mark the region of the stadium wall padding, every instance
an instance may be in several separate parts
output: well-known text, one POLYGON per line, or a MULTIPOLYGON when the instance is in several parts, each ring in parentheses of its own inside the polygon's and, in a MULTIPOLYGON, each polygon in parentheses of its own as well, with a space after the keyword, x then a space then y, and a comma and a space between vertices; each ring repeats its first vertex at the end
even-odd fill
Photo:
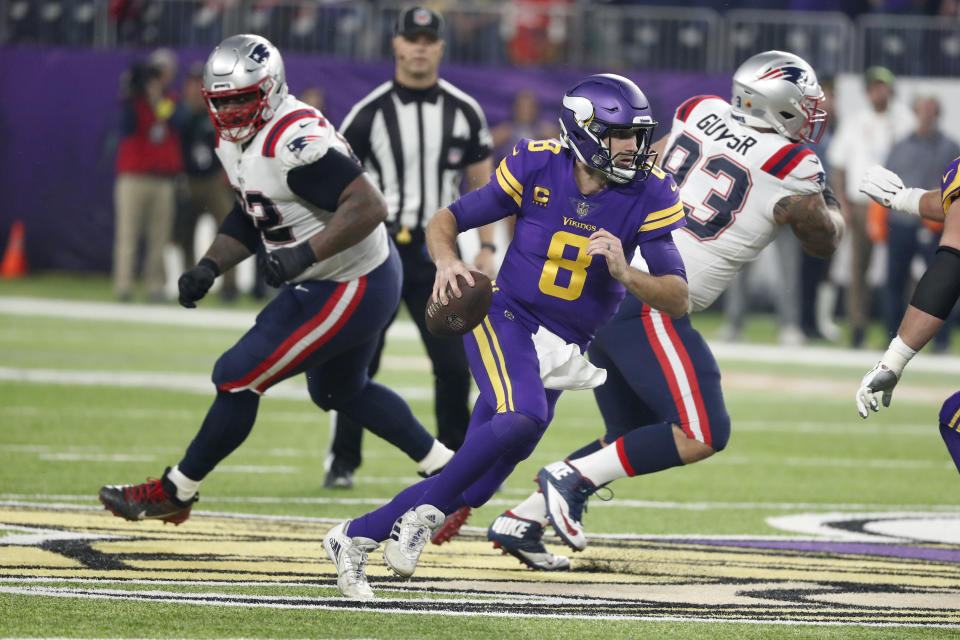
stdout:
MULTIPOLYGON (((83 50, 9 46, 0 48, 5 70, 0 82, 0 186, 6 198, 0 210, 0 251, 5 245, 14 220, 23 220, 26 228, 26 254, 32 270, 49 269, 108 272, 112 264, 114 159, 119 113, 118 80, 133 62, 146 58, 147 50, 83 50)), ((508 118, 513 94, 524 88, 538 93, 546 115, 557 111, 562 93, 580 78, 603 69, 478 67, 445 63, 441 67, 441 76, 473 96, 482 104, 491 126, 508 118)), ((299 54, 284 54, 291 92, 316 84, 326 91, 326 115, 338 126, 354 102, 393 75, 392 61, 358 61, 299 54)), ((667 132, 673 111, 688 96, 706 93, 729 95, 730 76, 681 73, 651 73, 640 70, 626 74, 646 92, 659 122, 656 138, 667 132)), ((178 50, 180 78, 192 63, 204 60, 209 49, 178 50)))

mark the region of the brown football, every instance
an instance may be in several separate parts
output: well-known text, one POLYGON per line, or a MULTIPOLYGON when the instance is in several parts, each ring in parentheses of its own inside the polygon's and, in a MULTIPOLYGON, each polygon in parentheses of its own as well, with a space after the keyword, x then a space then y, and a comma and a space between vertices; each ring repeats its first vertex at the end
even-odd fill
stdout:
POLYGON ((463 276, 458 276, 458 283, 463 296, 458 298, 450 292, 449 287, 447 292, 449 300, 447 306, 442 304, 429 300, 425 310, 425 319, 427 328, 432 334, 445 337, 463 335, 472 330, 481 322, 486 315, 492 302, 492 285, 490 279, 481 272, 471 271, 475 284, 472 288, 468 286, 463 276))

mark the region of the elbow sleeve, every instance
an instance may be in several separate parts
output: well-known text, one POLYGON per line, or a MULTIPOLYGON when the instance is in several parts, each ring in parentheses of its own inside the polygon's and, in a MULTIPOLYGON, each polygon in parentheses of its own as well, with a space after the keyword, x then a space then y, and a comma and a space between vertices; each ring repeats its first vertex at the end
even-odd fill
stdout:
POLYGON ((945 320, 953 308, 960 294, 960 251, 952 247, 946 246, 940 246, 937 251, 927 270, 919 281, 910 304, 916 308, 935 317, 945 320))
POLYGON ((332 148, 323 156, 313 163, 297 167, 288 172, 287 183, 292 192, 304 200, 324 210, 336 211, 341 194, 354 179, 363 173, 363 168, 351 159, 332 148))

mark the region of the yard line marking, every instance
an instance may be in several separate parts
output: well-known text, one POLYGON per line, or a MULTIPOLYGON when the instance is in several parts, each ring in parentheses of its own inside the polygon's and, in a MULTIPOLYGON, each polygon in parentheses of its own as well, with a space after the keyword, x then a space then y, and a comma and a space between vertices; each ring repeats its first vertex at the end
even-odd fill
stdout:
MULTIPOLYGON (((96 371, 0 367, 0 381, 6 381, 89 386, 111 386, 115 387, 161 389, 208 395, 215 391, 208 375, 161 372, 117 371, 96 371)), ((269 390, 268 397, 304 400, 311 400, 302 378, 298 375, 283 381, 269 390)), ((408 400, 432 400, 434 391, 432 387, 394 387, 393 390, 408 400)))
MULTIPOLYGON (((615 498, 608 501, 599 501, 590 508, 640 508, 700 511, 719 510, 823 510, 846 511, 932 511, 948 513, 960 513, 960 504, 911 504, 784 502, 743 501, 739 502, 695 501, 659 501, 615 498)), ((383 505, 393 497, 348 498, 338 497, 310 497, 230 496, 218 497, 205 494, 204 503, 247 504, 360 505, 367 504, 383 505)), ((42 494, 0 493, 0 506, 27 506, 43 508, 54 507, 49 503, 32 501, 95 502, 95 496, 86 494, 42 494)), ((195 510, 191 513, 222 517, 259 517, 254 515, 195 510)), ((487 502, 484 506, 514 506, 516 501, 496 498, 487 502)), ((57 507, 67 509, 82 508, 74 504, 64 504, 57 507)), ((316 520, 323 522, 341 522, 342 518, 316 520)), ((90 508, 103 509, 99 506, 90 508)))
MULTIPOLYGON (((383 605, 410 605, 409 599, 379 598, 366 604, 357 604, 353 601, 345 601, 342 597, 248 596, 211 593, 207 594, 156 591, 94 590, 79 592, 68 588, 46 587, 0 587, 0 592, 18 595, 34 595, 65 598, 127 600, 174 602, 182 604, 289 609, 306 609, 336 611, 346 611, 463 617, 582 619, 582 613, 531 613, 485 609, 474 611, 461 611, 451 608, 468 604, 465 600, 444 598, 428 599, 429 609, 383 605)), ((735 618, 724 619, 700 616, 607 614, 590 615, 589 620, 696 622, 794 626, 843 626, 889 628, 932 628, 959 629, 958 624, 851 621, 838 620, 826 621, 735 618)), ((546 604, 544 600, 517 599, 508 594, 492 593, 490 599, 481 601, 486 606, 498 600, 519 604, 546 604)), ((547 603, 554 604, 556 600, 550 599, 547 603)), ((576 599, 577 605, 583 601, 576 599)))
MULTIPOLYGON (((0 296, 0 315, 31 316, 198 327, 247 329, 253 325, 257 311, 207 309, 195 309, 187 311, 171 305, 126 304, 12 296, 0 296)), ((710 348, 718 360, 757 363, 862 368, 880 359, 883 352, 879 351, 810 346, 794 347, 779 345, 733 344, 712 340, 710 348)), ((910 367, 912 372, 955 373, 960 369, 960 357, 919 353, 912 359, 910 367)), ((419 342, 419 334, 413 322, 406 320, 392 323, 386 339, 419 342)))

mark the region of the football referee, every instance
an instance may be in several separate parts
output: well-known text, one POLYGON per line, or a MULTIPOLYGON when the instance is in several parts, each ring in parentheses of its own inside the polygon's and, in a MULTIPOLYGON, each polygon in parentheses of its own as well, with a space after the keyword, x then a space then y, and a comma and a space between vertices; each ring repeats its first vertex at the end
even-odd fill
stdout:
MULTIPOLYGON (((385 196, 388 209, 388 227, 402 259, 404 276, 401 298, 416 323, 433 367, 438 440, 454 451, 462 444, 470 417, 469 396, 471 377, 461 338, 438 338, 427 331, 423 314, 434 284, 435 268, 425 247, 424 230, 433 213, 458 199, 464 176, 469 191, 485 185, 492 173, 491 138, 483 112, 475 100, 437 75, 444 46, 442 17, 429 9, 415 6, 400 11, 392 43, 396 62, 394 79, 377 87, 353 107, 339 128, 385 196)), ((344 416, 334 415, 324 488, 351 488, 353 472, 360 464, 362 428, 344 416)), ((480 250, 473 263, 492 278, 495 267, 494 228, 490 226, 479 230, 480 250)), ((377 370, 384 340, 381 335, 380 349, 371 366, 371 377, 377 370)))

